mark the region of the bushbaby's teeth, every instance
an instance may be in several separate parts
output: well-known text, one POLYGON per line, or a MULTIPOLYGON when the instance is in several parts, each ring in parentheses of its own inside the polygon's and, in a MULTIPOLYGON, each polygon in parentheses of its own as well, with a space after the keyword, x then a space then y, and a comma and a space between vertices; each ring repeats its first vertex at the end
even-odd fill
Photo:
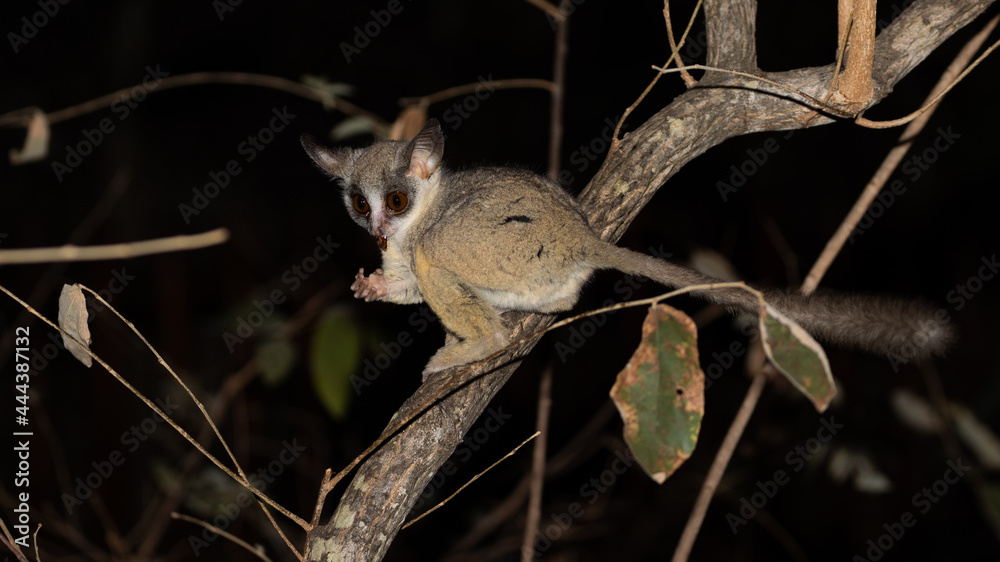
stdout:
POLYGON ((387 237, 385 236, 379 236, 378 239, 379 246, 384 250, 387 249, 387 237))

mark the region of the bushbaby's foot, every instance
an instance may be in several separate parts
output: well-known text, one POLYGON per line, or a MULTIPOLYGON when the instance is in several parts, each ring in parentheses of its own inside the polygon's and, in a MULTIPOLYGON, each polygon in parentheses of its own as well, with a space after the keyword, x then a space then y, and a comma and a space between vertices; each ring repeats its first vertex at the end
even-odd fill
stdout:
POLYGON ((354 293, 354 297, 362 299, 368 302, 386 297, 388 294, 388 283, 385 279, 383 270, 379 268, 373 273, 366 278, 362 267, 357 274, 350 288, 354 293))
POLYGON ((455 342, 450 341, 433 355, 422 374, 422 380, 426 381, 430 375, 455 366, 472 363, 483 359, 506 346, 509 342, 506 331, 498 330, 491 335, 475 339, 468 339, 455 342))

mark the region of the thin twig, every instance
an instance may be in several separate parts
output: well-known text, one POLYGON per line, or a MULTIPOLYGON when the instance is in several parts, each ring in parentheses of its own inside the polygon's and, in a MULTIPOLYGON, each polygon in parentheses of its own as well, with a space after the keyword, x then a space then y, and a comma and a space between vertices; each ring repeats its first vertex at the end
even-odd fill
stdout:
MULTIPOLYGON (((483 82, 475 82, 444 89, 424 96, 406 97, 399 100, 401 106, 427 105, 453 98, 474 93, 484 86, 483 82)), ((524 78, 518 79, 490 80, 489 87, 495 89, 518 89, 525 88, 546 90, 552 92, 556 86, 554 82, 543 79, 524 78)))
POLYGON ((0 265, 73 261, 91 261, 121 259, 156 254, 197 249, 220 244, 228 240, 229 232, 223 227, 196 235, 182 235, 130 243, 90 246, 65 245, 61 247, 0 250, 0 265))
MULTIPOLYGON (((496 505, 486 516, 479 519, 476 524, 453 548, 454 552, 466 551, 472 548, 518 511, 528 496, 531 476, 527 474, 501 503, 496 505)), ((617 417, 617 411, 610 400, 606 400, 603 405, 564 447, 549 459, 546 465, 546 477, 551 478, 568 469, 580 450, 590 446, 597 450, 601 448, 591 437, 613 418, 617 417)))
POLYGON ((40 554, 38 548, 38 534, 42 528, 42 524, 38 524, 35 531, 32 536, 33 538, 33 544, 36 558, 36 562, 41 562, 40 554))
MULTIPOLYGON (((548 177, 554 181, 558 181, 561 149, 563 137, 563 123, 562 116, 565 92, 566 58, 568 51, 568 36, 569 18, 563 18, 557 25, 555 43, 553 67, 553 86, 551 90, 550 117, 550 136, 548 166, 548 177)), ((571 0, 562 0, 560 7, 561 12, 567 12, 571 6, 571 0)))
POLYGON ((555 19, 556 22, 562 22, 565 18, 562 12, 553 4, 544 0, 526 0, 528 3, 533 5, 544 11, 548 15, 555 19))
MULTIPOLYGON (((149 342, 140 331, 97 293, 86 286, 78 285, 83 289, 92 294, 95 299, 114 313, 146 346, 155 357, 157 361, 173 378, 182 388, 202 414, 233 463, 237 472, 242 479, 243 486, 250 486, 249 479, 210 415, 203 404, 189 387, 169 365, 149 342)), ((292 552, 301 559, 301 555, 285 535, 264 504, 258 500, 259 505, 270 522, 292 552)))
POLYGON ((547 439, 549 427, 549 417, 552 403, 551 394, 553 371, 550 365, 544 370, 539 385, 538 409, 536 423, 536 429, 539 436, 534 445, 530 479, 528 508, 524 533, 522 542, 521 557, 521 562, 531 562, 535 556, 534 546, 541 517, 542 494, 546 470, 547 439))
POLYGON ((911 147, 915 138, 926 125, 936 108, 936 101, 940 96, 953 82, 955 76, 968 62, 1000 21, 1000 14, 989 21, 980 32, 971 38, 944 72, 929 95, 925 103, 926 111, 911 122, 902 133, 898 142, 889 152, 866 186, 854 205, 830 239, 803 283, 802 290, 804 294, 810 294, 815 290, 823 276, 869 207, 911 147))
MULTIPOLYGON (((674 555, 673 562, 684 562, 688 558, 710 502, 731 456, 731 452, 726 450, 731 440, 734 448, 760 396, 760 392, 766 380, 762 371, 758 371, 740 409, 714 461, 690 516, 674 555), (742 417, 745 409, 750 410, 742 417)), ((827 248, 815 262, 801 289, 802 294, 811 294, 843 245, 843 239, 839 245, 834 242, 846 228, 848 235, 867 207, 867 202, 855 220, 851 223, 851 216, 856 212, 857 204, 828 243, 827 248)), ((1000 16, 996 17, 987 24, 985 28, 971 40, 945 72, 935 89, 944 84, 948 84, 951 75, 965 64, 995 25, 1000 16)), ((910 139, 909 126, 901 138, 910 139)), ((914 123, 913 127, 921 128, 923 123, 914 123)), ((890 152, 887 162, 894 156, 894 152, 890 152)), ((774 370, 768 364, 766 370, 774 370)))
MULTIPOLYGON (((141 542, 137 551, 137 557, 143 559, 151 557, 156 547, 169 525, 169 515, 183 501, 186 484, 203 458, 195 448, 180 462, 175 483, 159 502, 151 502, 129 533, 130 536, 141 537, 141 542)), ((256 361, 252 359, 235 373, 228 377, 212 403, 210 414, 213 419, 218 419, 223 416, 231 399, 252 380, 257 371, 256 361)), ((210 426, 205 423, 196 439, 207 447, 211 444, 214 434, 210 426)))
MULTIPOLYGON (((66 240, 67 244, 78 244, 86 242, 111 213, 112 209, 131 184, 131 171, 126 167, 121 167, 114 175, 97 202, 69 235, 66 240)), ((69 266, 68 262, 57 262, 49 265, 41 276, 37 278, 27 300, 30 303, 40 303, 51 293, 58 280, 60 280, 69 266)), ((0 348, 0 372, 4 369, 8 358, 14 357, 11 352, 15 336, 11 332, 4 336, 0 348)), ((21 309, 12 325, 23 325, 31 314, 21 309)), ((61 469, 65 469, 64 465, 55 464, 61 469)))
MULTIPOLYGON (((236 72, 196 72, 182 75, 165 77, 156 85, 155 89, 149 89, 150 93, 163 91, 171 88, 195 85, 225 84, 234 85, 248 85, 264 87, 282 91, 321 103, 328 103, 332 97, 328 92, 280 77, 252 73, 236 72)), ((49 122, 53 124, 89 113, 108 106, 124 97, 128 97, 136 86, 130 86, 83 103, 46 114, 49 122)), ((382 118, 342 98, 334 97, 336 109, 348 115, 365 117, 380 126, 389 126, 382 118)), ((11 117, 21 114, 25 110, 18 110, 0 116, 0 124, 12 121, 11 117)))
MULTIPOLYGON (((321 516, 323 504, 323 496, 321 495, 317 500, 315 505, 313 517, 310 522, 310 531, 318 525, 321 516)), ((327 488, 332 479, 332 470, 328 467, 325 471, 318 490, 323 490, 327 488)))
MULTIPOLYGON (((657 73, 636 100, 628 107, 624 111, 622 116, 617 124, 612 137, 612 142, 608 152, 610 154, 614 152, 620 140, 620 131, 627 118, 638 106, 642 102, 662 76, 662 73, 657 73)), ((668 67, 671 62, 675 60, 675 56, 679 50, 684 44, 693 25, 702 4, 702 0, 698 0, 675 52, 671 54, 666 63, 662 64, 664 68, 668 67)), ((679 67, 683 61, 678 59, 676 63, 679 67)))
POLYGON ((68 333, 11 292, 5 287, 0 284, 0 291, 6 294, 42 321, 76 344, 95 361, 99 364, 132 393, 141 400, 155 413, 164 420, 222 471, 235 480, 246 487, 246 489, 304 528, 306 522, 299 518, 241 478, 210 453, 189 434, 147 397, 138 390, 104 360, 92 352, 84 343, 79 341, 76 337, 68 333))
POLYGON ((264 548, 260 545, 254 546, 224 530, 199 519, 172 511, 171 518, 189 522, 202 527, 225 538, 247 550, 262 560, 270 562, 272 561, 264 552, 264 548))
MULTIPOLYGON (((873 121, 851 112, 827 103, 784 84, 774 81, 758 74, 697 64, 671 68, 652 66, 653 69, 663 74, 679 72, 691 69, 719 72, 741 76, 758 80, 783 89, 803 98, 812 104, 811 109, 825 111, 839 117, 852 118, 857 125, 867 128, 878 129, 890 128, 903 125, 911 122, 932 109, 935 104, 963 80, 967 75, 1000 46, 1000 39, 989 47, 941 91, 931 98, 927 100, 921 108, 903 117, 894 120, 884 121, 873 121)), ((970 42, 977 41, 979 37, 978 33, 970 42)), ((994 25, 992 19, 988 26, 994 25)), ((983 42, 988 33, 982 37, 983 42)), ((966 52, 964 48, 960 56, 966 52)))
POLYGON ((0 541, 17 557, 20 562, 28 562, 28 560, 18 547, 16 542, 3 520, 0 518, 0 531, 3 531, 0 535, 0 541))
MULTIPOLYGON (((669 0, 664 0, 663 17, 664 15, 665 25, 668 37, 668 42, 671 49, 671 59, 677 67, 683 66, 680 57, 679 50, 680 46, 676 43, 673 32, 669 4, 669 0)), ((686 71, 682 71, 681 76, 684 81, 686 86, 689 88, 695 85, 697 81, 686 71)), ((697 13, 697 7, 694 12, 697 13)), ((669 66, 669 61, 668 64, 663 66, 669 66)))
POLYGON ((688 558, 708 508, 719 482, 762 393, 767 377, 759 370, 755 375, 740 407, 718 451, 696 501, 672 558, 673 562, 686 562, 688 558))
POLYGON ((476 481, 506 459, 512 456, 521 448, 539 435, 538 430, 512 450, 485 469, 476 475, 457 490, 439 503, 425 512, 403 525, 401 529, 405 529, 438 509, 444 505, 470 485, 476 481))
MULTIPOLYGON (((991 45, 988 49, 958 75, 945 89, 919 109, 904 117, 889 121, 872 121, 860 116, 854 121, 859 125, 870 128, 879 129, 890 128, 911 122, 925 112, 929 111, 935 104, 963 80, 967 75, 1000 46, 1000 39, 991 45)), ((996 17, 985 26, 991 29, 996 26, 996 17)), ((978 43, 981 45, 988 33, 982 34, 982 40, 978 43)), ((981 35, 977 34, 970 42, 977 40, 981 35)))
POLYGON ((731 69, 726 69, 700 64, 694 64, 672 68, 652 66, 653 69, 664 74, 680 72, 691 69, 726 73, 761 81, 787 91, 803 98, 813 104, 811 108, 817 110, 823 110, 840 117, 849 118, 854 118, 855 114, 824 102, 810 95, 800 91, 788 85, 777 82, 759 74, 731 69))
MULTIPOLYGON (((149 558, 168 526, 169 513, 175 510, 183 498, 184 483, 188 481, 203 458, 196 450, 191 450, 181 463, 175 485, 159 504, 151 503, 130 534, 142 537, 142 542, 138 551, 139 558, 149 558), (153 526, 147 529, 146 522, 151 522, 153 526)), ((273 337, 276 341, 287 341, 293 338, 310 324, 322 311, 325 304, 338 291, 342 290, 339 285, 328 285, 307 300, 294 315, 279 326, 273 337)), ((228 376, 216 395, 209 409, 211 419, 220 419, 226 412, 231 402, 254 378, 259 371, 255 358, 251 358, 233 374, 228 376)), ((214 436, 211 428, 206 422, 198 436, 198 441, 208 446, 214 436)))

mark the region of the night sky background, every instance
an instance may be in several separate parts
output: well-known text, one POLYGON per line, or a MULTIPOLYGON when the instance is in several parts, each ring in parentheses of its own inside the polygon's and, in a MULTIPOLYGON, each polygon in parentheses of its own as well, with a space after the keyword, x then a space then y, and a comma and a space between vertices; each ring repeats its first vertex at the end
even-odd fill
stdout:
MULTIPOLYGON (((420 384, 419 370, 444 339, 438 324, 413 322, 417 307, 356 302, 347 289, 356 270, 379 265, 378 247, 348 217, 335 188, 311 164, 297 141, 303 132, 324 138, 347 117, 312 100, 262 87, 212 84, 156 90, 132 107, 105 107, 53 125, 48 158, 18 167, 0 158, 0 249, 118 243, 228 228, 232 239, 220 247, 124 260, 1 267, 0 283, 54 320, 63 282, 107 290, 115 307, 139 329, 207 404, 274 336, 274 328, 314 299, 358 351, 357 374, 403 334, 412 339, 334 418, 317 398, 310 370, 320 322, 313 313, 290 340, 297 362, 279 384, 250 379, 217 422, 246 470, 271 472, 265 493, 309 520, 324 469, 344 466, 378 436, 395 410, 420 384), (285 296, 266 324, 230 352, 223 338, 277 289, 285 296), (178 209, 234 158, 241 169, 204 209, 185 218, 178 209), (295 117, 249 160, 240 143, 267 126, 276 112, 295 117), (103 120, 113 126, 78 164, 58 174, 52 166, 72 161, 68 149, 95 135, 103 120), (315 253, 318 237, 337 248, 292 287, 287 274, 315 253), (273 463, 292 440, 304 449, 290 463, 273 463)), ((996 558, 1000 518, 991 525, 982 497, 1000 498, 997 469, 949 432, 939 435, 917 431, 895 414, 890 397, 904 390, 932 402, 942 393, 992 430, 1000 428, 999 283, 984 266, 1000 249, 996 202, 999 63, 994 55, 948 95, 894 177, 904 191, 835 260, 822 285, 846 291, 919 297, 945 309, 960 338, 946 358, 895 368, 884 358, 833 347, 827 349, 842 394, 823 416, 783 380, 768 385, 706 517, 691 559, 850 560, 910 511, 916 520, 882 560, 996 558), (891 486, 885 493, 868 493, 829 475, 833 458, 866 458, 891 486), (734 536, 727 519, 782 469, 792 476, 734 536), (956 460, 975 467, 922 510, 912 497, 941 478, 956 460), (824 426, 823 419, 844 426, 806 463, 790 457, 824 426), (928 151, 934 162, 921 168, 911 157, 928 151), (937 137, 950 139, 944 152, 932 148, 937 137)), ((551 78, 554 31, 541 11, 524 1, 400 0, 401 10, 348 61, 343 49, 388 1, 267 3, 244 1, 219 14, 220 2, 68 1, 15 50, 10 41, 42 6, 20 0, 0 6, 0 114, 33 106, 54 112, 142 82, 150 68, 174 76, 201 71, 251 72, 298 81, 308 74, 354 88, 347 100, 391 123, 400 111, 399 100, 485 79, 551 78)), ((638 343, 643 309, 611 314, 579 350, 558 353, 575 335, 568 327, 545 337, 490 406, 503 424, 474 423, 479 435, 453 457, 456 474, 441 477, 420 511, 438 502, 533 432, 539 373, 549 364, 555 369, 550 455, 568 446, 575 453, 546 484, 541 525, 560 529, 543 556, 551 560, 663 560, 671 555, 712 458, 749 384, 739 359, 708 389, 700 444, 689 462, 660 487, 636 467, 606 480, 623 443, 617 415, 581 435, 580 430, 609 407, 608 390, 638 343), (574 503, 586 508, 569 526, 557 524, 574 503)), ((19 325, 31 329, 31 515, 45 560, 122 559, 154 531, 147 513, 173 485, 191 447, 98 365, 88 370, 50 341, 50 329, 4 295, 0 300, 0 405, 14 407, 12 336, 19 325), (123 460, 69 514, 65 499, 117 451, 123 460), (137 426, 143 439, 123 438, 137 426)), ((670 178, 619 243, 638 250, 660 248, 682 262, 701 249, 719 252, 747 281, 774 286, 797 286, 901 130, 877 131, 842 122, 808 130, 738 137, 712 149, 670 178), (764 145, 779 148, 725 201, 717 187, 764 145)), ((601 165, 605 130, 640 93, 669 54, 660 3, 586 0, 571 14, 562 160, 568 190, 578 194, 601 165), (581 156, 587 146, 598 147, 595 161, 581 156)), ((433 104, 428 115, 444 120, 447 164, 458 169, 493 163, 546 171, 550 98, 541 89, 496 90, 460 121, 448 112, 460 98, 433 104)), ((396 536, 388 560, 516 560, 524 521, 523 508, 468 552, 453 550, 470 529, 511 493, 531 465, 525 448, 432 515, 396 536)), ((759 66, 770 72, 833 62, 836 2, 761 2, 758 15, 759 66)), ((172 415, 194 434, 202 427, 198 412, 128 327, 106 310, 92 319, 93 349, 147 395, 177 405, 172 415)), ((948 63, 985 18, 950 39, 866 116, 894 119, 915 110, 948 63)), ((239 489, 204 462, 184 482, 178 512, 211 521, 235 502, 239 489)), ((227 521, 228 531, 267 550, 272 559, 292 560, 256 506, 227 521)), ((700 328, 699 344, 704 368, 747 341, 724 315, 700 328)), ((185 521, 169 521, 151 550, 159 560, 193 560, 192 540, 203 530, 185 521)), ((576 309, 581 312, 627 296, 620 273, 597 274, 576 309)), ((626 123, 632 130, 685 89, 673 75, 660 83, 626 123)), ((0 474, 2 519, 13 525, 14 463, 6 460, 0 474)), ((198 548, 206 559, 254 559, 224 539, 198 548)), ((684 60, 704 63, 700 16, 684 60)), ((3 151, 23 145, 24 128, 0 127, 3 151)), ((671 3, 678 34, 695 3, 671 3)), ((629 294, 633 299, 663 292, 648 282, 629 294)), ((882 19, 909 2, 878 2, 882 19)), ((305 535, 276 515, 298 547, 305 535)), ((682 300, 676 304, 696 317, 703 304, 682 300)), ((362 134, 342 141, 359 147, 373 140, 362 134)), ((326 517, 345 487, 330 494, 326 517)))

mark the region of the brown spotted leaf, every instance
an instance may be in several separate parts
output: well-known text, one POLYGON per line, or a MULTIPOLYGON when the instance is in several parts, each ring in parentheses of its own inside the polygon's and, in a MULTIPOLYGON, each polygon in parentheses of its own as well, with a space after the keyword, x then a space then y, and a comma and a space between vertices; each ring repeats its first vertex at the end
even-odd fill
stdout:
POLYGON ((819 412, 824 412, 836 394, 836 390, 828 360, 823 349, 802 327, 766 303, 759 317, 760 332, 763 336, 765 354, 778 370, 785 375, 792 384, 812 401, 819 412))
POLYGON ((92 357, 87 353, 88 347, 82 347, 67 336, 67 333, 83 344, 89 344, 91 340, 88 323, 88 313, 84 294, 78 285, 68 285, 64 284, 59 300, 58 322, 60 327, 66 333, 62 335, 64 346, 75 358, 88 367, 92 366, 92 357))
POLYGON ((651 478, 662 484, 692 453, 696 445, 704 412, 704 375, 699 364, 696 329, 692 320, 682 312, 664 304, 659 304, 650 308, 642 328, 642 340, 629 362, 619 374, 610 394, 624 422, 624 437, 637 461, 651 478))

